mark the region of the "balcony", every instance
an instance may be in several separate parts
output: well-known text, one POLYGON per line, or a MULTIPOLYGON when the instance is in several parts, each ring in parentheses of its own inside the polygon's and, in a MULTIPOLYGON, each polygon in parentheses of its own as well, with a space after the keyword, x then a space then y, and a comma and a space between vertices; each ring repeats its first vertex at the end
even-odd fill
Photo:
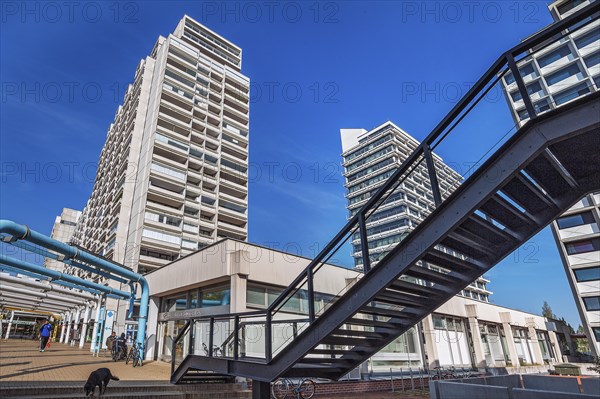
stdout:
POLYGON ((220 194, 225 196, 225 198, 230 197, 228 198, 234 201, 246 201, 247 197, 248 194, 246 189, 241 189, 229 187, 225 185, 222 185, 219 190, 220 194))
POLYGON ((139 262, 140 266, 144 266, 153 268, 163 266, 171 262, 171 260, 163 259, 150 256, 146 255, 142 255, 140 254, 139 258, 139 262))
POLYGON ((176 226, 169 224, 156 221, 147 219, 144 219, 144 223, 143 221, 144 226, 157 230, 168 232, 168 233, 177 235, 181 232, 181 228, 180 226, 176 226))
POLYGON ((240 113, 236 111, 231 111, 234 110, 230 107, 225 106, 224 109, 223 113, 223 117, 226 118, 231 121, 235 122, 245 127, 249 126, 248 125, 248 116, 240 113))
POLYGON ((153 150, 153 154, 157 156, 156 159, 163 163, 167 163, 176 167, 181 167, 186 164, 188 157, 188 153, 183 151, 163 142, 156 140, 154 146, 153 150))
POLYGON ((173 207, 162 203, 157 201, 163 201, 162 197, 158 198, 149 195, 147 199, 146 206, 147 209, 151 209, 162 212, 175 215, 182 215, 182 209, 181 211, 182 206, 177 207, 173 207))
POLYGON ((224 111, 228 112, 235 116, 237 121, 239 119, 240 123, 247 124, 248 118, 249 118, 247 110, 243 111, 235 108, 228 104, 228 102, 225 102, 224 107, 224 111))
POLYGON ((243 179, 236 176, 225 173, 221 171, 220 177, 220 182, 221 186, 226 186, 230 187, 239 191, 247 192, 247 179, 243 179))

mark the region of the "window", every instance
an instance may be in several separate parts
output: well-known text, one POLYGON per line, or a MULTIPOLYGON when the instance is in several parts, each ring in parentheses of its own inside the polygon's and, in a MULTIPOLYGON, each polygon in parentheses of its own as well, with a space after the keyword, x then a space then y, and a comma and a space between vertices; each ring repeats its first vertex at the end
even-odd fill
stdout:
POLYGON ((184 231, 197 234, 199 230, 198 227, 198 226, 186 223, 183 224, 183 229, 184 231))
POLYGON ((154 213, 155 212, 146 211, 145 214, 145 219, 173 226, 179 227, 181 223, 181 219, 174 217, 166 215, 154 213))
POLYGON ((215 199, 206 196, 202 196, 201 198, 201 202, 208 205, 214 205, 215 201, 215 199))
POLYGON ((200 151, 196 149, 192 148, 190 148, 189 153, 192 156, 198 159, 202 160, 203 156, 203 153, 200 151))
MULTIPOLYGON (((410 225, 409 220, 405 218, 394 220, 393 221, 384 223, 384 224, 367 229, 367 237, 372 235, 394 230, 402 227, 406 227, 410 225)), ((360 239, 360 233, 355 233, 352 240, 360 239)))
POLYGON ((597 52, 586 58, 584 60, 587 67, 590 68, 591 68, 599 64, 600 64, 600 52, 597 52))
POLYGON ((581 49, 581 48, 585 47, 594 42, 600 40, 600 30, 598 29, 592 29, 592 31, 579 38, 575 40, 577 47, 581 49))
POLYGON ((144 228, 143 231, 143 237, 145 237, 158 240, 180 245, 181 241, 181 238, 173 235, 161 232, 154 230, 144 228))
POLYGON ((383 211, 382 211, 375 213, 369 217, 369 222, 372 222, 387 218, 393 216, 405 213, 407 208, 405 205, 401 205, 394 208, 383 211))
POLYGON ((187 308, 187 293, 182 293, 172 297, 164 299, 162 305, 162 312, 168 312, 184 310, 187 308))
POLYGON ((214 287, 212 288, 202 288, 200 294, 200 303, 201 307, 206 307, 228 305, 230 304, 230 287, 214 287))
POLYGON ((558 105, 560 105, 578 97, 587 94, 590 90, 585 82, 570 89, 564 91, 554 96, 555 102, 558 105))
POLYGON ((220 199, 219 205, 224 208, 237 212, 241 213, 245 213, 246 211, 246 207, 235 204, 227 201, 221 200, 220 199))
POLYGON ((449 317, 433 316, 433 323, 435 329, 444 329, 449 331, 464 332, 463 324, 461 319, 453 318, 449 317))
POLYGON ((156 133, 156 141, 159 141, 180 149, 186 151, 188 150, 188 146, 185 144, 177 140, 170 138, 159 133, 156 133))
MULTIPOLYGON (((537 74, 535 74, 535 70, 532 63, 530 63, 524 66, 520 67, 519 68, 519 73, 521 77, 525 77, 530 75, 537 76, 537 74)), ((505 78, 504 78, 507 85, 509 85, 515 82, 515 79, 513 74, 509 72, 509 73, 506 74, 505 78)), ((513 101, 517 101, 519 100, 515 100, 513 101)))
POLYGON ((572 0, 564 3, 557 7, 558 11, 562 15, 570 11, 585 2, 587 0, 572 0))
POLYGON ((509 85, 515 82, 515 79, 513 74, 512 73, 508 73, 504 78, 507 85, 509 85))
POLYGON ((598 342, 600 342, 600 327, 594 327, 592 328, 595 338, 595 340, 598 342))
POLYGON ((577 282, 584 282, 591 281, 600 280, 600 266, 595 267, 580 269, 575 269, 574 272, 577 282))
POLYGON ((525 77, 534 73, 535 71, 532 63, 531 63, 519 68, 519 72, 522 77, 525 77))
POLYGON ((548 85, 550 86, 562 81, 573 76, 581 73, 581 72, 577 63, 573 63, 567 67, 562 69, 559 71, 549 75, 545 78, 548 85))
POLYGON ((181 180, 185 180, 185 173, 172 168, 161 165, 156 163, 152 163, 151 166, 151 170, 153 170, 173 177, 181 180))
POLYGON ((582 298, 586 309, 588 311, 599 311, 600 309, 600 296, 595 296, 597 297, 584 297, 582 298))
POLYGON ((567 216, 557 219, 557 222, 559 229, 563 229, 594 223, 595 221, 591 211, 581 213, 567 216))
POLYGON ((171 261, 172 261, 178 258, 177 254, 162 253, 153 249, 142 247, 140 251, 140 255, 153 257, 156 258, 171 261))
POLYGON ((380 150, 364 158, 363 158, 356 162, 351 164, 346 167, 346 172, 349 172, 362 166, 376 159, 381 157, 386 154, 393 151, 391 146, 387 146, 380 150))
POLYGON ((257 287, 248 285, 247 292, 247 303, 253 305, 257 305, 263 307, 267 307, 266 298, 266 293, 264 288, 257 287))
POLYGON ((388 134, 376 140, 370 144, 366 146, 361 148, 350 154, 349 154, 345 157, 345 161, 348 162, 353 159, 358 157, 365 153, 386 142, 391 140, 392 136, 388 134))
MULTIPOLYGON (((544 94, 539 81, 527 86, 527 91, 530 96, 536 93, 540 93, 540 96, 544 94)), ((550 107, 545 108, 544 106, 547 106, 547 101, 543 100, 536 104, 536 111, 541 112, 549 108, 550 107)), ((523 98, 519 91, 515 91, 510 93, 511 96, 514 102, 519 101, 523 98)))
POLYGON ((542 91, 542 88, 539 81, 537 81, 527 86, 527 91, 529 95, 531 95, 536 93, 542 91))
POLYGON ((442 317, 437 316, 433 316, 433 324, 435 329, 444 329, 446 328, 445 321, 442 317))
POLYGON ((231 168, 237 171, 242 173, 246 173, 247 169, 245 166, 237 164, 237 163, 225 159, 221 159, 221 165, 224 166, 231 168))
POLYGON ((195 250, 197 248, 197 244, 196 242, 184 239, 182 241, 182 246, 183 248, 195 250))
POLYGON ((538 62, 541 69, 560 59, 564 57, 568 56, 572 57, 571 51, 567 45, 566 45, 538 59, 538 62))
POLYGON ((590 239, 579 241, 566 243, 566 249, 568 254, 572 255, 591 252, 600 250, 600 238, 593 238, 595 239, 590 239))

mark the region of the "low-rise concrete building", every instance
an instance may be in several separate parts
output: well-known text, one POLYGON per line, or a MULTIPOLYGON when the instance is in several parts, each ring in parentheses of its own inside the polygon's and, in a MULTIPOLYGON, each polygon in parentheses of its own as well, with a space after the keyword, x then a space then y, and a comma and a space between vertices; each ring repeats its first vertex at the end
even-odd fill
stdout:
MULTIPOLYGON (((309 263, 310 259, 244 242, 226 239, 171 263, 146 275, 151 288, 151 298, 148 328, 148 357, 169 362, 172 357, 172 342, 189 317, 232 313, 264 309, 282 292, 309 263)), ((449 366, 486 368, 527 366, 551 364, 562 360, 561 345, 554 330, 544 317, 468 298, 455 296, 416 326, 374 356, 360 368, 361 374, 387 372, 392 368, 449 366)), ((319 270, 319 278, 315 279, 315 289, 318 293, 316 309, 326 309, 327 305, 363 274, 358 271, 327 264, 319 270)), ((285 315, 289 317, 274 334, 273 348, 283 346, 292 336, 292 332, 301 331, 302 318, 307 314, 306 304, 301 295, 298 301, 290 305, 285 315)), ((263 334, 259 331, 256 340, 247 346, 247 351, 260 353, 260 348, 264 348, 263 334)), ((228 339, 227 331, 223 331, 213 338, 215 346, 219 346, 228 339)), ((178 357, 184 353, 174 353, 178 357)))

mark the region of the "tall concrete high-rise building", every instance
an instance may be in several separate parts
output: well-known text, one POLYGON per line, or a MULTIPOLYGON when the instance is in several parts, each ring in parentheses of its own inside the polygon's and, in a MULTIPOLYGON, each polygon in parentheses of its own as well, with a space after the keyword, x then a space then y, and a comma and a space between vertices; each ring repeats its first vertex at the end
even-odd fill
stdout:
MULTIPOLYGON (((393 123, 389 121, 369 131, 362 129, 341 129, 342 153, 345 178, 346 182, 349 218, 353 217, 359 210, 419 145, 418 141, 393 123)), ((427 170, 423 162, 386 200, 379 208, 368 217, 366 226, 370 260, 373 267, 434 209, 434 200, 427 170)), ((461 176, 445 164, 441 158, 434 154, 434 161, 443 199, 449 196, 462 180, 461 176)), ((461 291, 461 295, 488 303, 491 292, 486 288, 489 281, 483 276, 461 291)), ((352 237, 352 255, 355 260, 355 268, 361 270, 363 266, 359 232, 352 237)))
MULTIPOLYGON (((539 114, 559 106, 598 89, 600 85, 600 21, 596 20, 590 23, 559 40, 545 44, 542 49, 524 58, 518 62, 518 67, 533 104, 535 111, 539 114)), ((523 99, 517 88, 517 84, 512 73, 507 73, 502 80, 507 100, 510 105, 515 122, 522 123, 529 118, 523 99)), ((557 0, 548 5, 552 17, 556 20, 560 20, 598 0, 557 0)))
MULTIPOLYGON (((519 61, 518 66, 537 114, 558 106, 600 89, 600 20, 596 19, 541 50, 519 61)), ((600 192, 589 194, 576 204, 552 224, 552 229, 585 331, 590 343, 590 348, 597 357, 600 352, 600 192)), ((529 117, 513 76, 510 72, 502 80, 507 99, 516 123, 522 123, 529 117)), ((597 0, 557 0, 548 5, 551 15, 558 21, 578 11, 597 0)))
POLYGON ((101 152, 95 183, 74 236, 75 243, 107 258, 126 265, 140 273, 145 273, 206 246, 224 237, 247 240, 249 106, 249 79, 241 73, 242 61, 241 48, 185 15, 172 34, 158 39, 150 55, 141 61, 109 128, 105 144, 101 152))
MULTIPOLYGON (((71 241, 75 231, 77 223, 81 216, 82 212, 80 211, 64 207, 60 215, 56 217, 51 233, 50 237, 62 242, 67 243, 71 241)), ((45 258, 44 265, 45 267, 56 271, 63 272, 64 263, 49 258, 45 258)))

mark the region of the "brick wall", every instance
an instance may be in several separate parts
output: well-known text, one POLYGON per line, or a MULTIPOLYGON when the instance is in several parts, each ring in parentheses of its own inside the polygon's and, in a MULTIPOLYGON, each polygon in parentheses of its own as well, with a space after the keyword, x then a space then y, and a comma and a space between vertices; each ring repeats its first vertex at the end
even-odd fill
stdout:
MULTIPOLYGON (((348 393, 365 392, 374 392, 381 391, 392 392, 392 381, 388 379, 386 380, 380 380, 342 381, 320 382, 316 383, 316 394, 321 395, 340 395, 348 393)), ((411 390, 413 386, 410 379, 393 379, 394 391, 411 390), (404 388, 402 388, 402 384, 404 384, 404 388)), ((417 378, 414 381, 414 389, 421 389, 420 385, 421 381, 425 389, 428 389, 428 379, 424 378, 421 380, 417 378)), ((251 390, 251 381, 249 381, 248 386, 251 390)))

